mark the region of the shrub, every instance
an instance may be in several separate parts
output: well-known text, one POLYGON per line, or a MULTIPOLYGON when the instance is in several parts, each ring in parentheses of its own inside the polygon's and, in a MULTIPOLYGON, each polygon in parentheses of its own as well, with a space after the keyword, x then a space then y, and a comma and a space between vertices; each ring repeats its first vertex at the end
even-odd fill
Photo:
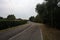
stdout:
POLYGON ((13 27, 20 25, 27 23, 27 21, 26 20, 22 20, 20 21, 0 21, 0 30, 8 28, 13 27))

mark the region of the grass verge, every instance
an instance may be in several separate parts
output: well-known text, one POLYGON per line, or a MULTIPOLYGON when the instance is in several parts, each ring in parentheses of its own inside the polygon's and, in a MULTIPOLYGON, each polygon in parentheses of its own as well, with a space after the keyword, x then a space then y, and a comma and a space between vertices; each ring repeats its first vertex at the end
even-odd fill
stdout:
POLYGON ((54 28, 50 28, 43 24, 40 24, 40 28, 42 31, 43 36, 43 40, 60 40, 60 30, 58 30, 54 28))
POLYGON ((23 24, 25 25, 21 25, 14 27, 9 28, 2 30, 0 30, 0 32, 3 32, 10 31, 18 29, 18 30, 22 30, 29 26, 31 24, 23 24))

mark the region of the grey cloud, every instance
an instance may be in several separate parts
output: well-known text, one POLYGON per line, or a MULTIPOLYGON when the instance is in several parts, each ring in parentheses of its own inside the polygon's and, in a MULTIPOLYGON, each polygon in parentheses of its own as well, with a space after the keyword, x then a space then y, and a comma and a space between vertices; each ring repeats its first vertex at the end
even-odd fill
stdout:
POLYGON ((0 0, 0 16, 6 17, 6 16, 10 14, 14 14, 17 18, 26 18, 27 19, 31 16, 36 16, 37 14, 35 11, 35 7, 37 3, 41 2, 43 0, 25 0, 27 1, 23 0, 0 0))

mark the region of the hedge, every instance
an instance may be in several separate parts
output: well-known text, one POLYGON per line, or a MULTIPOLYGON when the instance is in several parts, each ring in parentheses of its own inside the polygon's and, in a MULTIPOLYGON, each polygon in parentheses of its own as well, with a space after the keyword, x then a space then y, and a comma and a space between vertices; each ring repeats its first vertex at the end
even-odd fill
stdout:
POLYGON ((23 20, 19 21, 0 21, 0 30, 5 29, 12 27, 14 27, 20 25, 27 23, 27 21, 26 20, 23 20))

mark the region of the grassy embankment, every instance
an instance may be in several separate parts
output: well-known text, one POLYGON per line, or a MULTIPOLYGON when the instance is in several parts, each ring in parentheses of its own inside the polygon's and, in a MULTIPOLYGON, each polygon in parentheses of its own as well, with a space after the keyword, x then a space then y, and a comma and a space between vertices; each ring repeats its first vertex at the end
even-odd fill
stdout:
POLYGON ((41 24, 40 27, 41 31, 42 29, 43 40, 60 40, 60 30, 53 28, 51 28, 43 24, 41 24))

